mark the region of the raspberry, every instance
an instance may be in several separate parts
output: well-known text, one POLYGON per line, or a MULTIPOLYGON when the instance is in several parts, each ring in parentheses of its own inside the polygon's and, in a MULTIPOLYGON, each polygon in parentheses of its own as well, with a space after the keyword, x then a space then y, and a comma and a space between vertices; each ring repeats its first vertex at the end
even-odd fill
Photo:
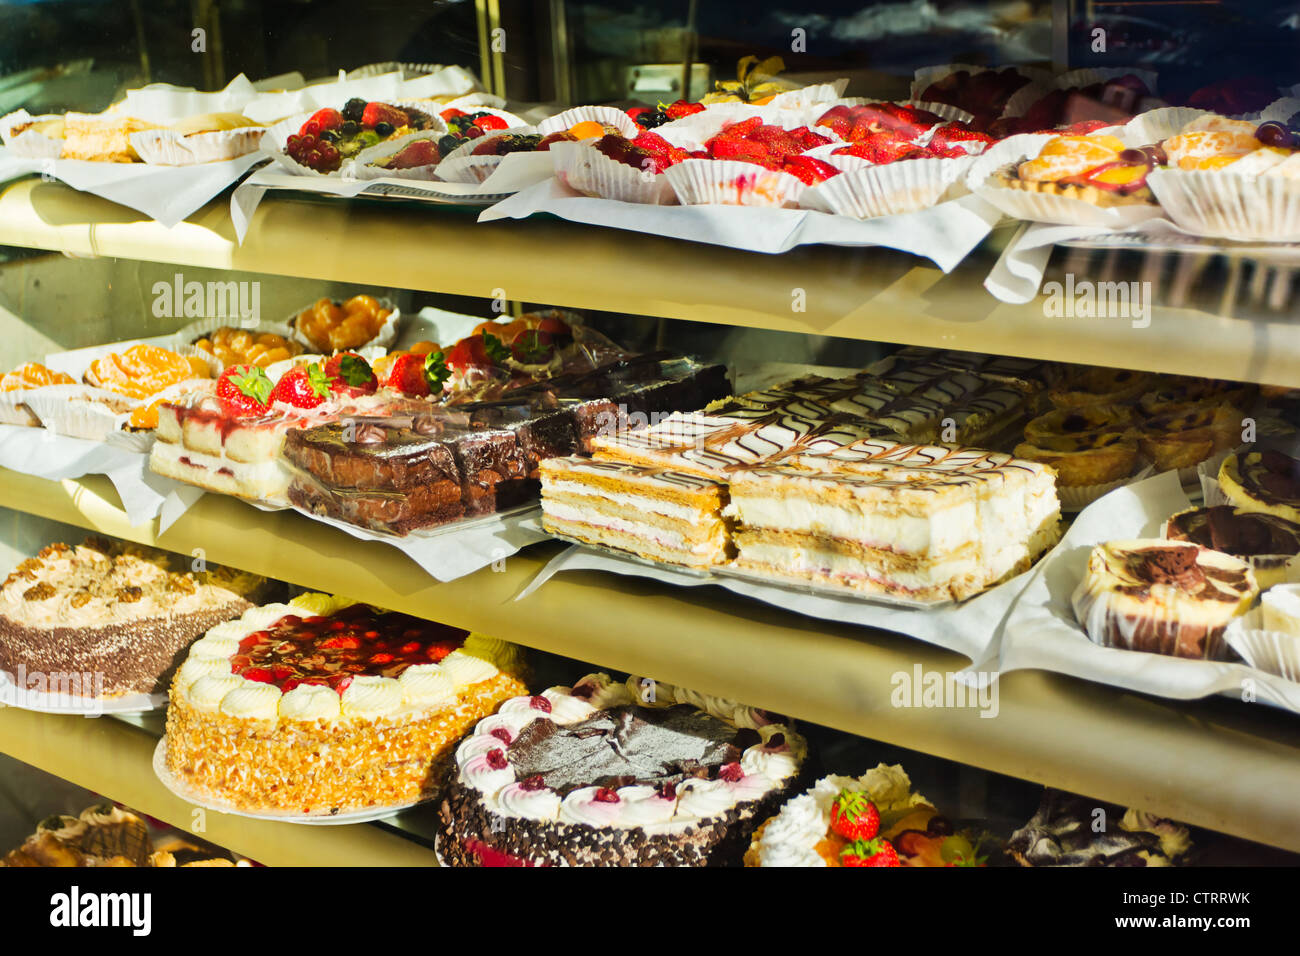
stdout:
POLYGON ((544 789, 545 785, 543 776, 540 774, 535 774, 524 779, 520 785, 524 790, 533 791, 544 789))
POLYGON ((675 783, 667 782, 658 789, 657 794, 661 799, 676 799, 676 792, 675 783))
POLYGON ((732 762, 724 765, 720 770, 718 776, 722 780, 734 783, 739 781, 743 778, 744 774, 740 764, 736 762, 732 762))
POLYGON ((552 706, 550 701, 544 696, 538 695, 530 698, 530 708, 549 713, 552 711, 552 706))
POLYGON ((618 803, 620 799, 616 791, 610 788, 603 787, 597 789, 593 795, 593 799, 598 802, 613 803, 618 803))
POLYGON ((491 769, 502 770, 508 768, 508 762, 502 749, 493 749, 486 754, 486 761, 491 769))
POLYGON ((504 728, 496 728, 489 733, 507 745, 511 744, 513 739, 508 729, 504 728))

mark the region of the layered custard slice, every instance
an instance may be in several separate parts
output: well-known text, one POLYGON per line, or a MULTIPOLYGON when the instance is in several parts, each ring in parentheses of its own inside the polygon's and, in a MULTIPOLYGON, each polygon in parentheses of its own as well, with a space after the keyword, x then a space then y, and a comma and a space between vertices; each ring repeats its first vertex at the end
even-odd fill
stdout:
POLYGON ((728 533, 721 513, 728 500, 725 483, 686 472, 621 462, 591 460, 576 456, 543 460, 541 466, 543 526, 548 532, 592 544, 628 552, 648 559, 699 568, 724 562, 729 557, 728 533))

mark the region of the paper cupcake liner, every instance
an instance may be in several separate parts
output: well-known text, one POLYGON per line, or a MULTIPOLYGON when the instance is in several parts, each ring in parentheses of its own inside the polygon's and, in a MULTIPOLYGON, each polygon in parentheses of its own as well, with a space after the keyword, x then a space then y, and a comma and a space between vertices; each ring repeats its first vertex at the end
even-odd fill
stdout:
POLYGON ((399 73, 403 78, 421 76, 441 72, 445 67, 440 64, 414 63, 391 61, 385 61, 378 63, 370 64, 357 68, 346 73, 347 79, 359 79, 378 76, 391 73, 399 73))
POLYGON ((1186 487, 1200 488, 1203 475, 1217 475, 1222 462, 1232 453, 1234 449, 1226 449, 1213 453, 1207 458, 1195 465, 1179 469, 1179 480, 1186 487))
POLYGON ((946 122, 970 123, 974 118, 972 114, 950 104, 916 100, 882 100, 878 98, 859 97, 837 99, 824 105, 822 111, 812 118, 814 123, 827 110, 837 105, 854 106, 865 106, 885 102, 927 111, 939 116, 946 122))
POLYGON ((636 137, 640 131, 635 122, 623 111, 611 106, 579 106, 564 111, 541 121, 537 126, 537 131, 545 135, 565 131, 577 123, 591 121, 614 127, 624 136, 630 139, 636 137))
POLYGON ((827 83, 816 84, 776 94, 766 105, 782 108, 800 108, 829 103, 841 97, 849 82, 848 78, 843 78, 827 83))
POLYGON ((556 178, 569 187, 585 195, 625 202, 656 205, 676 204, 677 197, 665 173, 650 173, 611 159, 600 152, 589 142, 556 142, 551 147, 556 178))
POLYGON ((1300 241, 1300 181, 1278 176, 1234 174, 1225 170, 1201 171, 1158 169, 1148 178, 1151 188, 1170 218, 1182 229, 1203 236, 1244 241, 1300 241))
POLYGON ((471 112, 490 109, 504 112, 506 101, 503 97, 483 91, 474 91, 452 99, 440 104, 439 112, 449 109, 457 109, 467 112, 471 112))
POLYGON ((493 131, 481 137, 475 138, 463 143, 443 157, 443 162, 473 155, 473 150, 483 143, 507 135, 534 134, 542 133, 540 128, 526 125, 505 130, 493 131))
MULTIPOLYGON (((919 68, 915 70, 911 88, 911 98, 919 99, 930 85, 958 72, 965 71, 973 75, 991 71, 989 66, 954 63, 919 68)), ((1017 65, 1015 69, 1017 73, 1026 78, 1032 83, 1049 82, 1053 75, 1049 70, 1029 66, 1017 65)), ((996 68, 997 72, 1002 68, 996 68)))
POLYGON ((1293 635, 1263 629, 1261 611, 1255 608, 1231 621, 1225 631, 1224 641, 1252 667, 1291 681, 1300 681, 1300 639, 1293 635))
POLYGON ((301 126, 312 116, 314 111, 309 111, 298 113, 280 120, 265 128, 265 132, 261 144, 262 152, 280 151, 282 154, 290 135, 296 135, 301 126))
POLYGON ((1157 93, 1158 75, 1152 70, 1118 68, 1080 68, 1049 79, 1033 82, 1017 91, 1008 101, 1002 113, 1002 117, 1016 117, 1024 115, 1030 107, 1045 95, 1053 91, 1084 87, 1098 83, 1104 83, 1128 74, 1140 78, 1152 95, 1157 93))
MULTIPOLYGON (((719 133, 728 126, 757 116, 764 125, 771 125, 790 130, 803 126, 812 128, 812 124, 829 106, 786 108, 769 105, 758 105, 736 102, 726 102, 709 106, 704 110, 664 124, 652 131, 675 146, 692 150, 701 149, 705 141, 719 133)), ((814 131, 836 142, 842 142, 839 136, 824 127, 814 131)))
MULTIPOLYGON (((349 350, 366 356, 362 349, 373 348, 389 349, 397 337, 402 316, 400 310, 392 300, 386 297, 377 297, 380 306, 391 311, 380 330, 374 337, 358 347, 349 350)), ((313 300, 289 314, 285 322, 292 331, 292 339, 309 351, 315 350, 315 346, 297 330, 297 317, 303 312, 313 307, 318 300, 313 300)), ((346 301, 349 296, 340 301, 346 301)))
POLYGON ((474 185, 484 183, 501 164, 505 156, 464 156, 444 161, 436 167, 436 178, 444 182, 474 185))
POLYGON ((1120 137, 1128 146, 1137 148, 1146 145, 1154 145, 1179 134, 1186 125, 1203 116, 1212 115, 1209 111, 1187 107, 1163 107, 1139 114, 1123 126, 1120 137))
POLYGON ((39 419, 25 402, 25 398, 32 390, 25 390, 0 391, 0 424, 27 427, 40 427, 41 423, 39 419))
MULTIPOLYGON (((913 212, 936 205, 952 187, 965 188, 958 185, 965 170, 970 163, 970 159, 913 159, 849 170, 804 190, 800 198, 801 206, 860 219, 867 219, 913 212)), ((856 157, 838 157, 852 160, 856 157)))
POLYGON ((55 385, 27 391, 25 402, 45 428, 56 433, 72 437, 101 441, 120 428, 132 409, 143 403, 107 390, 83 385, 55 385))
POLYGON ((1114 481, 1083 486, 1058 486, 1056 490, 1063 512, 1078 512, 1115 489, 1136 483, 1152 475, 1154 471, 1149 465, 1134 474, 1114 481))
POLYGON ((1001 185, 998 181, 999 174, 1007 167, 1037 156, 1047 142, 1055 137, 1049 134, 1018 134, 996 144, 975 159, 966 176, 967 188, 996 207, 1007 216, 1028 221, 1107 228, 1123 228, 1162 215, 1161 207, 1153 203, 1105 207, 1069 196, 1025 191, 1001 185))
POLYGON ((16 135, 10 134, 13 127, 30 122, 62 118, 57 114, 45 114, 34 116, 24 109, 20 109, 0 118, 0 140, 11 154, 18 157, 36 159, 56 159, 60 157, 63 144, 62 140, 51 138, 41 133, 30 130, 16 135))
POLYGON ((229 160, 257 151, 267 129, 259 126, 229 130, 200 133, 182 136, 168 129, 147 130, 130 134, 128 140, 144 162, 151 165, 182 166, 229 160))
POLYGON ((805 186, 800 180, 788 173, 770 170, 755 164, 729 160, 688 159, 671 167, 664 173, 681 203, 685 205, 701 205, 710 204, 785 207, 796 207, 805 186))
POLYGON ((347 164, 348 175, 356 179, 365 180, 384 178, 430 181, 436 178, 435 171, 439 164, 435 163, 414 167, 393 170, 369 165, 376 160, 390 157, 398 153, 410 143, 419 140, 432 140, 436 146, 437 140, 446 135, 445 131, 435 131, 431 130, 413 133, 377 144, 362 151, 347 164))

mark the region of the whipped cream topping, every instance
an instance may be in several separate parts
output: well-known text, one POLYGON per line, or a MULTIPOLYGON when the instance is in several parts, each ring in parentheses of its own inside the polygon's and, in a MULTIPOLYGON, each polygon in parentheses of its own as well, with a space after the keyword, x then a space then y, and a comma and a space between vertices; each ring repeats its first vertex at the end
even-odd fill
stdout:
POLYGON ((137 816, 113 804, 104 804, 88 808, 81 813, 79 821, 88 826, 105 826, 140 821, 137 816))
POLYGON ((333 688, 301 684, 284 693, 275 684, 254 682, 231 672, 231 660, 243 639, 291 614, 301 617, 326 616, 358 603, 350 599, 317 593, 306 593, 285 604, 272 604, 247 610, 241 618, 215 626, 192 646, 173 683, 177 695, 199 710, 256 720, 329 721, 408 717, 455 706, 459 688, 495 677, 500 672, 495 664, 477 655, 481 652, 506 663, 519 660, 522 652, 513 645, 480 634, 437 664, 414 664, 396 678, 357 674, 341 695, 333 688))
POLYGON ((55 839, 64 842, 69 842, 77 839, 88 830, 88 824, 84 821, 70 815, 56 815, 41 822, 36 829, 36 836, 48 834, 55 839))
POLYGON ((580 787, 563 796, 536 781, 516 781, 516 772, 509 763, 509 745, 526 726, 541 718, 561 725, 578 724, 611 708, 631 706, 633 690, 640 692, 642 682, 634 676, 622 685, 601 672, 580 679, 572 688, 554 687, 533 696, 511 698, 502 705, 497 714, 484 718, 458 747, 455 756, 461 782, 477 789, 486 808, 502 816, 619 828, 639 827, 653 833, 677 832, 727 814, 739 804, 759 800, 796 776, 806 752, 806 742, 788 727, 768 721, 763 713, 728 700, 656 683, 654 708, 677 706, 679 699, 701 702, 695 706, 736 727, 735 714, 743 712, 763 740, 742 752, 739 774, 734 768, 719 780, 688 779, 665 792, 646 784, 633 784, 613 790, 594 786, 580 787), (592 700, 611 703, 593 707, 592 700))

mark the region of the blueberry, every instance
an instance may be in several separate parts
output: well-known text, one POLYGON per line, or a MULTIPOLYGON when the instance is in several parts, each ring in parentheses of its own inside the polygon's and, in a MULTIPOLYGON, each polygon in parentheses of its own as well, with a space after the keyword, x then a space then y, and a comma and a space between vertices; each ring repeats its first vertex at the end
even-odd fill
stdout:
POLYGON ((333 143, 339 142, 340 138, 339 132, 334 130, 325 130, 320 135, 320 139, 326 142, 333 143))
POLYGON ((359 132, 360 126, 358 121, 348 120, 341 125, 340 130, 343 135, 352 136, 359 132))
POLYGON ((439 154, 445 157, 448 153, 457 148, 462 144, 463 140, 451 134, 448 134, 441 137, 437 143, 439 154))
POLYGON ((374 130, 381 136, 390 136, 394 131, 394 126, 390 123, 381 121, 375 125, 374 130))

